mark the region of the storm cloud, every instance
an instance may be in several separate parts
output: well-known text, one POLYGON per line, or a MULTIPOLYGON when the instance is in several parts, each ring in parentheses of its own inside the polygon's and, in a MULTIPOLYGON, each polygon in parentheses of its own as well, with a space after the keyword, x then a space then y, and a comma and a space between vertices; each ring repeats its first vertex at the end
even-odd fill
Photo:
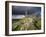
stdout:
POLYGON ((28 15, 34 14, 39 15, 41 14, 41 7, 36 7, 24 6, 12 6, 12 15, 25 15, 26 10, 28 15))

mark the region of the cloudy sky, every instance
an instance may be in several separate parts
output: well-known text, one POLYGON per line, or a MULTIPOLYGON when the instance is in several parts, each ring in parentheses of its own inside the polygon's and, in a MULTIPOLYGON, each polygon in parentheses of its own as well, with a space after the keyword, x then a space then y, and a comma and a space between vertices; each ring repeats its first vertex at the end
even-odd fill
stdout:
POLYGON ((41 14, 41 7, 36 7, 24 6, 12 6, 12 15, 25 15, 26 10, 28 15, 34 14, 39 15, 41 14))

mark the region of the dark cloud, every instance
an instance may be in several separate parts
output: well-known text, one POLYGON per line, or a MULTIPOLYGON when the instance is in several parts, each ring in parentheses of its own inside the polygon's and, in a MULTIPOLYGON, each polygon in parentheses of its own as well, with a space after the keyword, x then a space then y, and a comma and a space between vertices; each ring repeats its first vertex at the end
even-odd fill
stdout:
POLYGON ((35 14, 41 14, 41 7, 35 7, 23 6, 12 6, 12 15, 25 15, 26 10, 28 13, 28 15, 35 14))

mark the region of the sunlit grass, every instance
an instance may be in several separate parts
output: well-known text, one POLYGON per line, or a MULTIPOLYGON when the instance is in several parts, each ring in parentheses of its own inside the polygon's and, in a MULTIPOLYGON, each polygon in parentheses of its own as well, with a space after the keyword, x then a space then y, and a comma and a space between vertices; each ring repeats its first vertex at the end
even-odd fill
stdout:
POLYGON ((29 17, 26 17, 22 19, 13 19, 12 22, 12 30, 14 31, 19 30, 17 31, 22 30, 37 30, 41 29, 41 20, 36 17, 31 17, 33 18, 29 17))

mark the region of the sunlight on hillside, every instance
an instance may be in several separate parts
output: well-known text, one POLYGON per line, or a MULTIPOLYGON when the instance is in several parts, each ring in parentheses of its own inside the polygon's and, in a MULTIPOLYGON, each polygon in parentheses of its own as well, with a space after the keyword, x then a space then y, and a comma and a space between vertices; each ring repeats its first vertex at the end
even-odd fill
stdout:
POLYGON ((12 29, 13 31, 20 30, 37 30, 41 29, 41 22, 40 17, 38 20, 38 18, 34 16, 35 17, 30 18, 32 17, 26 17, 22 19, 13 19, 12 22, 12 29))

